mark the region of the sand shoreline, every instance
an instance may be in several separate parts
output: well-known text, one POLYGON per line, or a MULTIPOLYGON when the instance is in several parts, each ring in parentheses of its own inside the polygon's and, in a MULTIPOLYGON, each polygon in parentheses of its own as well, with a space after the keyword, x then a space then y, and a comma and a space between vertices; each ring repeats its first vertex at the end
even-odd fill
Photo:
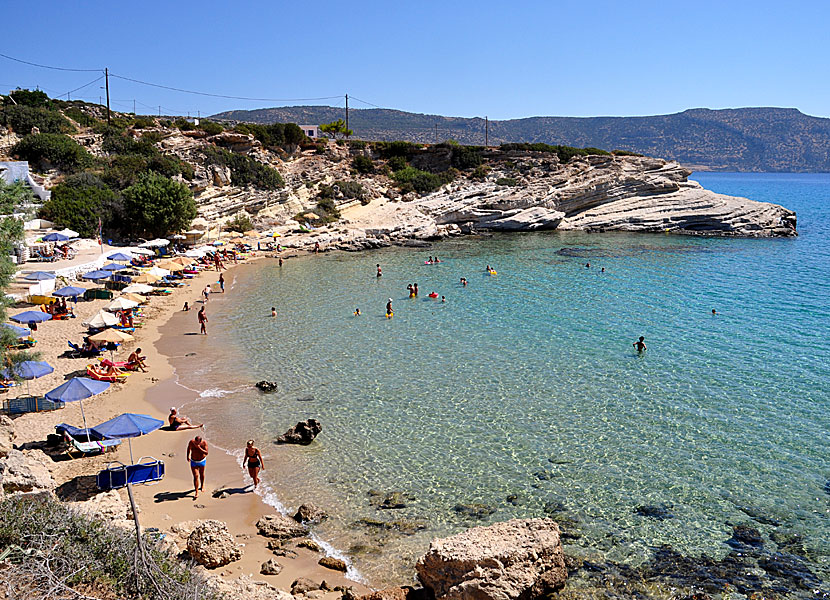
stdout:
MULTIPOLYGON (((210 572, 230 579, 245 575, 289 591, 294 579, 305 577, 318 583, 324 580, 331 586, 353 586, 359 594, 369 590, 365 586, 317 564, 322 555, 303 548, 296 548, 297 557, 275 557, 284 568, 279 575, 260 575, 260 565, 275 555, 266 548, 267 539, 257 534, 255 523, 263 515, 278 512, 258 495, 247 490, 243 470, 235 457, 211 445, 204 494, 194 501, 192 479, 185 455, 186 445, 197 431, 161 431, 132 440, 133 457, 152 456, 165 461, 166 477, 156 485, 134 487, 142 527, 154 527, 167 532, 175 524, 197 519, 216 519, 226 523, 230 532, 244 548, 242 559, 210 572), (213 498, 212 492, 220 487, 232 490, 225 498, 213 498)), ((147 373, 134 373, 126 382, 84 402, 87 423, 93 425, 123 412, 144 413, 165 420, 171 406, 180 406, 196 399, 199 394, 178 384, 173 360, 210 341, 210 336, 199 336, 196 313, 201 304, 201 291, 207 283, 215 283, 216 271, 203 271, 168 297, 152 297, 144 326, 136 331, 136 341, 129 344, 130 349, 141 345, 149 368, 147 373), (180 310, 186 300, 193 309, 187 312, 180 310)), ((59 422, 81 425, 79 403, 74 403, 59 411, 28 414, 15 419, 16 445, 24 448, 38 447, 59 422)), ((56 462, 52 472, 61 490, 72 486, 71 481, 93 475, 111 460, 130 461, 126 443, 117 452, 98 457, 56 462)), ((51 326, 54 339, 78 339, 79 319, 45 324, 38 333, 38 340, 51 326)), ((55 374, 68 373, 82 367, 80 359, 71 365, 77 368, 68 371, 54 353, 63 351, 64 343, 42 344, 38 342, 42 358, 55 366, 55 374)), ((36 380, 32 393, 42 393, 59 383, 36 380)), ((213 293, 206 311, 210 317, 212 303, 220 304, 233 293, 229 290, 223 299, 221 293, 213 293)), ((103 300, 78 305, 94 313, 103 300)), ((250 264, 266 257, 260 255, 240 264, 250 264)), ((232 265, 225 271, 227 280, 236 267, 232 265)), ((210 428, 203 435, 211 444, 210 428)))

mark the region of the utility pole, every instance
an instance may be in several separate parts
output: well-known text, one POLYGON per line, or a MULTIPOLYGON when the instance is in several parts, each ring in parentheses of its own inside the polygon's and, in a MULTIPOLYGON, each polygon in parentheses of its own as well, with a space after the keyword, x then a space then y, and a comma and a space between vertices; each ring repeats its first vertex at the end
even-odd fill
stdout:
POLYGON ((133 115, 136 115, 136 101, 134 98, 133 103, 133 115))
POLYGON ((348 131, 349 127, 349 117, 348 94, 346 94, 345 97, 345 120, 346 128, 348 131))
POLYGON ((485 116, 485 147, 489 147, 489 120, 487 116, 485 116))
POLYGON ((158 110, 158 116, 161 117, 161 105, 159 105, 158 110))
POLYGON ((108 68, 105 68, 105 85, 106 89, 107 111, 107 121, 109 125, 111 121, 110 100, 109 92, 108 77, 108 68))

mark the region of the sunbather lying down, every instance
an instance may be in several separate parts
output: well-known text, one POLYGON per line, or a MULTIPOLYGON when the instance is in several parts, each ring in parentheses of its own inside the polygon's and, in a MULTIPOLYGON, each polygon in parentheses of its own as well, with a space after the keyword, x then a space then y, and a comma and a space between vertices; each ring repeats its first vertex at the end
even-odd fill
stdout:
POLYGON ((175 430, 181 430, 194 429, 203 427, 203 424, 192 424, 188 418, 179 416, 175 407, 171 407, 168 419, 169 425, 175 430))
POLYGON ((102 379, 110 379, 114 380, 118 378, 127 375, 122 370, 116 367, 111 362, 107 365, 102 364, 101 368, 94 365, 88 365, 87 370, 89 374, 102 379))

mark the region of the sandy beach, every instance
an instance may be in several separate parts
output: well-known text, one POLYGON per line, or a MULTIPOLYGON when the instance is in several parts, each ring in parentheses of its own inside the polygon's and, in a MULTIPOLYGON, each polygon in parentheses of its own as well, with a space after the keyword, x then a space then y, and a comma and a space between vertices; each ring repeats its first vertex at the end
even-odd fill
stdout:
MULTIPOLYGON (((359 593, 369 589, 339 573, 316 564, 323 554, 303 548, 292 548, 297 555, 276 557, 284 568, 279 575, 260 575, 260 565, 275 555, 266 546, 267 539, 257 534, 255 523, 261 516, 276 512, 248 487, 250 482, 236 458, 212 446, 208 461, 204 493, 194 500, 191 472, 185 457, 187 442, 200 432, 211 445, 210 429, 205 431, 160 431, 132 440, 133 457, 152 456, 166 462, 166 476, 157 485, 134 487, 142 527, 169 531, 175 524, 198 519, 216 519, 226 523, 230 532, 244 547, 243 558, 213 572, 229 578, 247 575, 287 590, 296 578, 305 577, 318 583, 324 580, 331 586, 354 586, 359 593), (223 497, 213 497, 212 491, 226 487, 229 492, 223 497)), ((203 271, 169 296, 153 296, 144 308, 143 325, 136 330, 135 341, 128 342, 115 358, 123 358, 136 347, 142 348, 149 370, 131 374, 125 383, 115 384, 107 391, 83 402, 87 423, 91 426, 125 412, 143 413, 166 421, 171 406, 182 406, 196 397, 196 393, 177 384, 170 358, 204 350, 211 337, 198 335, 197 310, 202 305, 201 292, 205 285, 216 283, 216 271, 203 271), (186 301, 192 308, 189 312, 181 309, 186 301), (164 348, 158 347, 164 333, 164 348)), ((80 342, 84 328, 81 324, 98 311, 108 301, 94 300, 79 303, 73 307, 78 318, 41 324, 36 334, 41 358, 55 367, 55 373, 29 382, 32 394, 41 394, 57 386, 74 373, 85 369, 88 360, 61 358, 69 340, 80 342)), ((111 460, 130 462, 129 445, 124 442, 116 452, 70 460, 64 455, 56 458, 52 470, 59 487, 57 492, 60 497, 74 500, 88 498, 98 490, 90 490, 90 479, 111 460)), ((71 403, 59 411, 25 414, 15 419, 16 444, 22 448, 42 447, 47 437, 60 422, 82 427, 80 403, 71 403)), ((213 293, 206 312, 210 316, 211 306, 230 299, 230 290, 223 299, 221 293, 213 293)), ((26 381, 3 396, 13 397, 26 391, 26 381)), ((269 461, 268 444, 259 443, 266 465, 269 461)), ((11 315, 31 307, 11 309, 11 315)), ((232 265, 224 277, 231 278, 232 265)), ((120 490, 122 496, 126 501, 126 490, 120 490)), ((263 259, 260 255, 247 261, 263 259)))

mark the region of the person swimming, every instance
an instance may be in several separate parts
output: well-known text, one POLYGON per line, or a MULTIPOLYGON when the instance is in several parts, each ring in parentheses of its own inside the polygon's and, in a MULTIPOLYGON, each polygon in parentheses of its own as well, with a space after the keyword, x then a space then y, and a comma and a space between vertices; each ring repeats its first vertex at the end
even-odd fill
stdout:
POLYGON ((460 279, 460 283, 464 286, 468 285, 467 284, 467 282, 466 278, 462 277, 460 279))
POLYGON ((711 314, 713 315, 717 315, 716 309, 712 309, 711 314))
POLYGON ((360 316, 361 314, 360 309, 355 307, 354 316, 360 316))
POLYGON ((590 263, 586 263, 585 267, 588 268, 590 268, 590 263))
POLYGON ((644 336, 640 336, 638 340, 632 344, 637 350, 639 354, 647 350, 646 344, 644 342, 644 336))
POLYGON ((441 301, 442 303, 446 302, 446 300, 445 296, 442 295, 441 297, 441 301))

